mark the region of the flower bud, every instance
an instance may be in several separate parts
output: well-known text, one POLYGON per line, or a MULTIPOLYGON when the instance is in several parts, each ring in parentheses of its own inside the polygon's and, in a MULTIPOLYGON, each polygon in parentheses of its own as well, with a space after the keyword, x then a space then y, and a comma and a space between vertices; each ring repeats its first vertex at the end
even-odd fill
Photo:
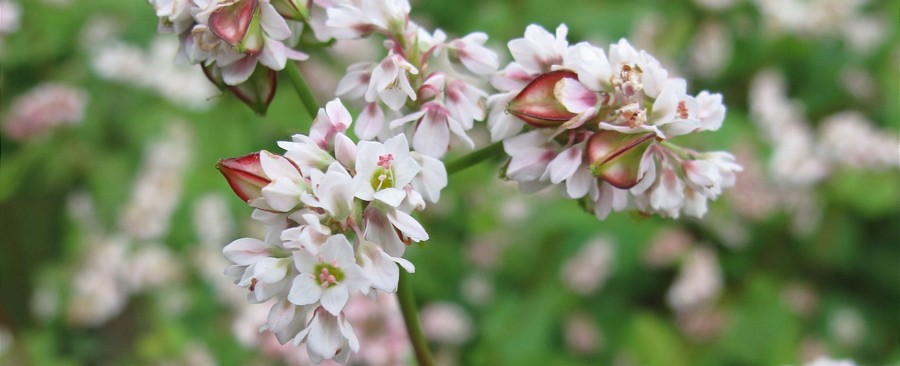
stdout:
POLYGON ((273 70, 258 64, 249 78, 245 81, 237 85, 228 85, 223 79, 221 70, 216 64, 211 65, 201 65, 204 73, 210 81, 214 84, 221 90, 227 90, 233 94, 256 113, 261 116, 265 115, 269 105, 273 100, 277 87, 277 73, 273 70))
POLYGON ((257 0, 238 0, 232 4, 219 7, 209 17, 209 29, 219 38, 241 52, 255 57, 262 50, 264 39, 260 22, 261 15, 257 0))
POLYGON ((538 128, 557 127, 573 118, 577 115, 569 111, 557 98, 555 92, 556 85, 564 78, 577 79, 577 74, 568 70, 557 70, 540 75, 525 87, 507 106, 507 111, 531 125, 538 128))
POLYGON ((286 19, 299 21, 303 21, 309 17, 309 10, 307 6, 307 1, 303 0, 271 0, 271 3, 278 13, 286 19))
POLYGON ((261 166, 259 152, 257 152, 237 158, 222 159, 217 162, 216 167, 223 175, 228 182, 233 191, 243 200, 248 203, 252 200, 261 197, 261 189, 270 183, 261 166))
POLYGON ((643 134, 625 134, 609 130, 600 130, 592 135, 587 144, 586 151, 590 164, 590 170, 596 176, 619 189, 627 189, 636 185, 639 180, 641 158, 653 140, 655 134, 651 133, 643 134))

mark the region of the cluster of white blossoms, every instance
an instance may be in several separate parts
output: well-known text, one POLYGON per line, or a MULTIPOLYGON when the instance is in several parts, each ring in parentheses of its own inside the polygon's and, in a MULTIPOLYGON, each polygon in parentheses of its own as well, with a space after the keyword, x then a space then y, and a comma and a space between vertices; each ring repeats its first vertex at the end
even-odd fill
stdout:
POLYGON ((379 34, 385 37, 386 56, 379 62, 364 62, 351 65, 337 87, 336 94, 352 99, 363 99, 365 103, 354 131, 362 139, 375 139, 383 141, 400 133, 409 134, 414 151, 440 159, 455 143, 470 149, 476 145, 466 132, 474 127, 474 122, 484 120, 486 116, 484 105, 488 94, 478 86, 485 78, 499 67, 498 56, 484 46, 488 36, 480 31, 450 41, 440 29, 431 33, 409 20, 409 3, 405 0, 342 2, 327 9, 326 27, 336 39, 353 39, 379 34))
POLYGON ((265 239, 245 238, 235 240, 224 248, 223 253, 234 264, 225 272, 238 277, 237 284, 250 290, 248 299, 255 304, 275 299, 265 326, 283 343, 293 338, 295 346, 305 341, 311 360, 333 359, 342 362, 359 349, 358 340, 343 311, 351 294, 358 293, 375 296, 377 292, 393 293, 398 289, 399 265, 409 272, 415 271, 413 265, 402 257, 407 245, 429 239, 425 229, 409 213, 424 209, 427 202, 436 202, 447 183, 447 174, 442 162, 434 158, 410 151, 406 136, 399 134, 383 142, 367 141, 354 142, 344 134, 352 123, 351 115, 338 98, 321 108, 308 135, 294 135, 292 141, 278 142, 285 152, 282 156, 263 151, 242 157, 222 160, 218 167, 236 193, 256 209, 251 217, 267 226, 265 239))
POLYGON ((535 24, 526 28, 525 37, 509 41, 509 48, 514 61, 492 77, 492 83, 501 92, 490 97, 488 125, 494 141, 504 140, 504 149, 511 159, 505 170, 505 177, 518 182, 523 191, 535 191, 550 185, 560 185, 566 197, 584 200, 602 220, 613 210, 637 209, 642 212, 677 218, 681 212, 701 218, 707 210, 707 200, 717 198, 723 189, 734 185, 735 173, 742 169, 728 152, 700 152, 674 145, 670 139, 694 132, 718 130, 724 120, 725 110, 721 95, 703 91, 695 96, 688 94, 685 80, 671 77, 655 58, 644 51, 637 51, 624 39, 610 46, 608 52, 587 43, 569 45, 566 39, 567 29, 564 25, 558 26, 555 36, 535 24))

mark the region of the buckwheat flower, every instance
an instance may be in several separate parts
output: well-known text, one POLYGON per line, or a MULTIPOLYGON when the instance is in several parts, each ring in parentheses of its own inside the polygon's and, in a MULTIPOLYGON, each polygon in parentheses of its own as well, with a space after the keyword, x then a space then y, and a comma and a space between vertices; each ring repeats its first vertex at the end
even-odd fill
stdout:
POLYGON ((159 24, 158 28, 159 32, 164 33, 172 32, 180 34, 189 29, 193 23, 193 19, 190 11, 193 4, 193 0, 147 0, 153 6, 159 19, 159 24))
POLYGON ((263 208, 270 208, 275 211, 288 212, 301 203, 301 197, 308 192, 310 185, 308 178, 304 177, 297 168, 287 158, 270 153, 266 151, 262 151, 259 156, 261 167, 265 174, 272 182, 261 189, 261 194, 264 202, 254 201, 263 208))
POLYGON ((540 26, 532 24, 527 27, 524 34, 524 38, 520 38, 512 40, 508 43, 508 47, 516 63, 522 66, 525 71, 536 74, 549 71, 552 65, 559 65, 563 63, 563 56, 566 52, 568 45, 566 38, 568 31, 567 26, 561 25, 557 27, 555 35, 548 32, 540 26))
POLYGON ((493 52, 483 46, 488 38, 486 34, 482 32, 474 32, 462 38, 454 40, 448 43, 448 49, 455 53, 456 58, 469 70, 474 73, 480 75, 484 75, 496 71, 499 66, 498 56, 493 52))
POLYGON ((393 293, 397 291, 399 276, 399 270, 398 265, 409 273, 415 273, 415 266, 410 262, 402 258, 392 256, 388 254, 377 244, 361 239, 356 257, 365 276, 370 282, 371 288, 389 293, 393 293))
POLYGON ((359 295, 351 297, 344 311, 347 321, 352 323, 360 341, 360 349, 353 357, 353 362, 370 365, 391 366, 399 366, 408 364, 411 353, 410 344, 396 298, 392 295, 381 295, 375 300, 359 295))
POLYGON ((423 198, 433 203, 437 203, 440 198, 440 193, 448 184, 448 176, 445 165, 441 161, 436 158, 414 152, 410 152, 410 156, 415 160, 420 167, 420 171, 416 175, 410 183, 413 190, 422 194, 423 198))
POLYGON ((405 28, 409 17, 410 6, 407 0, 376 0, 374 1, 362 1, 356 2, 352 1, 342 2, 326 8, 327 14, 326 26, 330 35, 338 39, 352 39, 364 37, 376 31, 389 34, 398 33, 405 28))
POLYGON ((306 328, 299 332, 294 339, 294 345, 299 346, 302 342, 306 341, 308 354, 311 361, 316 364, 324 360, 334 360, 341 363, 346 363, 351 351, 356 352, 360 349, 359 341, 343 313, 334 315, 320 307, 313 310, 313 315, 306 328))
POLYGON ((38 86, 14 100, 2 126, 3 131, 7 136, 17 140, 24 140, 45 135, 62 126, 76 124, 82 121, 88 98, 87 94, 82 90, 60 84, 46 83, 38 86))
POLYGON ((415 102, 417 95, 410 83, 408 75, 417 75, 420 71, 402 56, 397 54, 391 53, 386 57, 373 69, 368 87, 365 96, 365 100, 370 103, 376 101, 376 98, 380 100, 393 110, 398 110, 406 104, 407 98, 415 102))
POLYGON ((367 141, 361 141, 358 145, 358 153, 355 167, 354 186, 355 196, 366 201, 378 201, 390 207, 397 207, 406 195, 402 188, 411 182, 421 169, 414 159, 410 156, 408 144, 405 135, 400 134, 382 143, 367 141))
POLYGON ((857 363, 855 361, 848 359, 833 359, 826 356, 819 356, 814 360, 810 362, 805 363, 804 366, 857 366, 857 363))
POLYGON ((309 305, 320 303, 323 308, 333 315, 338 315, 343 308, 352 292, 368 288, 369 283, 362 270, 356 263, 352 246, 343 234, 339 234, 330 237, 316 256, 304 251, 295 252, 294 257, 299 274, 294 279, 288 298, 293 303, 299 305, 309 305))
POLYGON ((289 251, 282 247, 276 236, 275 240, 270 239, 266 241, 250 238, 243 238, 235 240, 223 248, 223 253, 234 265, 225 270, 227 274, 241 276, 235 283, 241 287, 249 288, 248 299, 260 303, 277 296, 282 296, 288 291, 293 270, 293 260, 289 251))
POLYGON ((327 103, 325 107, 320 109, 310 129, 309 136, 313 141, 323 149, 327 150, 329 147, 329 143, 333 141, 336 134, 345 132, 352 122, 352 117, 339 98, 327 103))
POLYGON ((371 79, 372 73, 377 64, 373 62, 361 62, 350 65, 344 75, 339 81, 335 91, 335 95, 340 96, 345 96, 352 99, 357 99, 363 97, 366 93, 371 79))

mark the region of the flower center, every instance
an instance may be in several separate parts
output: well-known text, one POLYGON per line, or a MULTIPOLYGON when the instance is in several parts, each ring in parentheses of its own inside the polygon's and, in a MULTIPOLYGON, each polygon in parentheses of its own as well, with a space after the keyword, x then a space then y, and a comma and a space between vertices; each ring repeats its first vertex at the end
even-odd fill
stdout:
POLYGON ((627 64, 623 65, 618 75, 613 76, 612 84, 619 90, 621 94, 627 97, 633 96, 639 91, 643 89, 643 85, 641 83, 642 70, 638 67, 633 67, 630 65, 627 64))
POLYGON ((392 168, 393 154, 386 154, 378 157, 377 167, 371 179, 372 186, 376 191, 381 189, 394 187, 394 176, 392 168))
POLYGON ((333 261, 330 263, 323 263, 320 258, 320 263, 316 265, 314 269, 315 279, 319 285, 324 288, 328 288, 333 286, 340 282, 344 279, 344 274, 342 270, 337 267, 337 263, 333 261))
POLYGON ((689 117, 689 113, 684 101, 680 101, 678 104, 677 108, 677 112, 681 119, 686 119, 689 117))

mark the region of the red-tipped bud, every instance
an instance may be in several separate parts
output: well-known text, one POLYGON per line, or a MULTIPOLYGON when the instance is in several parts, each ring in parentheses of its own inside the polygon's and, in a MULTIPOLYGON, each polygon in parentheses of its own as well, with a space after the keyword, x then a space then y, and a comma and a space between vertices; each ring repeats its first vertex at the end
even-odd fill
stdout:
POLYGON ((587 144, 586 151, 590 164, 590 169, 595 176, 620 189, 628 189, 637 184, 639 180, 641 158, 655 137, 655 133, 639 134, 625 134, 608 130, 600 130, 592 135, 587 144))
POLYGON ((256 68, 249 78, 243 83, 236 85, 227 85, 224 81, 220 69, 214 64, 212 65, 202 65, 203 72, 211 82, 212 82, 221 90, 227 90, 233 94, 240 100, 247 105, 259 115, 265 115, 269 106, 273 99, 277 88, 277 72, 257 63, 256 68))
POLYGON ((507 111, 531 125, 539 128, 558 127, 577 115, 568 111, 564 105, 560 103, 555 94, 555 89, 558 82, 564 78, 578 79, 576 73, 566 70, 557 70, 539 76, 526 86, 507 106, 507 111))
POLYGON ((302 21, 309 17, 309 12, 306 0, 271 0, 271 3, 278 13, 286 19, 302 21))
POLYGON ((210 14, 208 27, 218 37, 241 52, 251 55, 257 55, 262 49, 264 40, 260 23, 260 11, 258 5, 258 0, 238 0, 232 4, 220 7, 210 14))
POLYGON ((223 159, 216 163, 216 167, 223 175, 235 193, 243 200, 248 203, 252 200, 261 197, 261 189, 270 183, 261 166, 259 152, 256 152, 251 154, 236 158, 223 159))

